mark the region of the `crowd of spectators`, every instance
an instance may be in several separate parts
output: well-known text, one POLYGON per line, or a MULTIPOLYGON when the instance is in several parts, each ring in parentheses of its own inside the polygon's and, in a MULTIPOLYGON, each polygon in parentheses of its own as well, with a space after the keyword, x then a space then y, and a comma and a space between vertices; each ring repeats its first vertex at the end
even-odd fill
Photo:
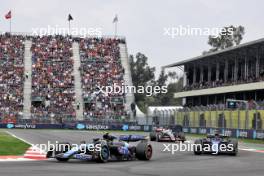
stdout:
MULTIPOLYGON (((47 123, 53 122, 71 121, 75 119, 76 115, 74 105, 75 99, 74 84, 72 50, 72 45, 73 41, 71 37, 55 36, 35 36, 35 37, 26 38, 32 40, 31 53, 32 51, 32 86, 31 99, 32 103, 31 110, 32 121, 47 123)), ((111 38, 92 38, 80 39, 74 39, 80 44, 80 49, 81 67, 79 68, 81 75, 84 105, 84 117, 89 121, 96 122, 113 122, 122 121, 127 114, 125 110, 125 95, 123 92, 117 93, 104 93, 99 91, 99 87, 116 86, 124 86, 124 69, 122 66, 118 44, 126 42, 124 40, 111 38)), ((24 73, 24 43, 25 37, 5 34, 0 36, 0 67, 1 71, 0 80, 0 110, 1 120, 5 119, 24 120, 19 118, 23 116, 23 88, 24 80, 29 78, 29 73, 24 73)))
POLYGON ((72 47, 72 40, 70 37, 54 36, 44 36, 40 37, 34 37, 32 40, 32 45, 31 49, 32 53, 32 101, 31 111, 33 119, 41 117, 42 118, 57 118, 58 121, 63 117, 75 118, 75 114, 74 103, 75 99, 74 84, 74 78, 72 74, 73 70, 72 47))
POLYGON ((86 39, 80 39, 80 52, 81 66, 80 71, 81 71, 83 94, 83 98, 85 103, 84 112, 84 117, 87 119, 91 119, 95 118, 98 119, 102 118, 115 119, 122 119, 126 114, 124 107, 125 96, 124 93, 117 93, 119 94, 109 93, 107 94, 99 91, 99 87, 113 86, 114 84, 121 87, 124 83, 124 69, 122 66, 120 56, 119 48, 118 44, 125 41, 119 39, 101 38, 88 38, 86 39))
MULTIPOLYGON (((76 121, 76 114, 74 106, 75 98, 73 69, 72 48, 73 38, 65 36, 44 36, 40 37, 30 37, 32 44, 31 50, 32 54, 32 89, 31 96, 32 104, 31 109, 32 121, 44 123, 51 123, 51 119, 56 120, 52 123, 70 122, 76 121)), ((122 92, 118 93, 110 92, 109 93, 101 92, 99 88, 106 87, 122 86, 125 84, 124 79, 125 70, 122 66, 120 57, 119 44, 125 42, 124 40, 112 38, 79 38, 75 39, 79 44, 81 65, 79 69, 81 76, 84 105, 84 116, 86 121, 90 123, 108 123, 121 122, 127 114, 125 110, 125 94, 122 92)), ((0 120, 5 121, 19 121, 23 115, 23 94, 24 80, 29 78, 27 72, 24 79, 24 45, 25 37, 16 35, 2 34, 0 38, 0 120)), ((224 81, 221 79, 217 81, 195 83, 184 87, 184 91, 209 88, 264 81, 264 70, 260 70, 260 77, 249 76, 248 79, 238 78, 238 81, 224 81)), ((203 106, 195 106, 185 107, 180 111, 203 111, 228 110, 226 104, 220 103, 203 106)), ((247 107, 244 103, 238 103, 236 109, 242 110, 249 109, 264 109, 264 100, 254 103, 250 100, 247 107)))
POLYGON ((24 72, 24 36, 11 35, 7 34, 2 34, 0 37, 0 116, 3 121, 14 121, 22 116, 23 108, 23 94, 24 76, 23 78, 24 72))
POLYGON ((236 81, 229 80, 225 82, 225 81, 221 79, 219 80, 208 82, 209 81, 204 81, 199 83, 195 83, 188 85, 187 84, 184 88, 183 86, 183 91, 195 90, 202 89, 212 88, 224 86, 229 86, 233 85, 242 84, 250 83, 264 81, 264 70, 263 70, 258 78, 257 78, 254 76, 249 76, 248 79, 240 78, 236 81))
POLYGON ((228 108, 227 104, 222 103, 214 104, 202 105, 190 106, 186 106, 182 109, 178 110, 181 111, 185 112, 192 111, 214 111, 231 110, 247 110, 245 109, 254 110, 264 110, 264 100, 256 101, 258 102, 251 100, 247 101, 247 103, 248 104, 240 102, 242 103, 237 102, 236 105, 236 109, 228 108))

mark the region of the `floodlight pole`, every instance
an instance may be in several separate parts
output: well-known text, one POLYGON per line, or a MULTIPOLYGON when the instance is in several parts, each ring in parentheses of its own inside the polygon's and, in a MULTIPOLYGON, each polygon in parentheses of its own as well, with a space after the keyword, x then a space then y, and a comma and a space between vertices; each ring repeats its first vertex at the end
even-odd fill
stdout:
POLYGON ((11 35, 11 19, 13 18, 10 18, 9 23, 9 29, 11 35))
POLYGON ((70 21, 72 20, 68 20, 69 22, 69 35, 72 33, 70 32, 71 30, 70 21))
POLYGON ((117 20, 115 23, 115 39, 117 36, 117 20))

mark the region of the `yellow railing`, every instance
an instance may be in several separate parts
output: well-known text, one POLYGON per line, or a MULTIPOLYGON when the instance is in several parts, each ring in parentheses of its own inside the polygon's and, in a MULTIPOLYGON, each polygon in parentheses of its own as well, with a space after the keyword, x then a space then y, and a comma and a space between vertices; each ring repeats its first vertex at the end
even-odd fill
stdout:
POLYGON ((261 129, 264 129, 264 110, 247 110, 249 111, 243 110, 222 110, 218 111, 193 111, 181 112, 177 112, 175 116, 175 121, 177 124, 184 125, 184 118, 186 123, 190 122, 189 123, 189 127, 200 127, 200 120, 203 116, 206 122, 206 127, 215 127, 215 128, 219 127, 224 124, 225 128, 242 129, 252 129, 254 128, 253 123, 255 123, 254 119, 254 115, 256 114, 260 114, 260 116, 261 122, 259 121, 256 122, 261 124, 261 129), (221 124, 221 118, 219 123, 219 120, 220 116, 224 116, 224 121, 226 121, 221 124))

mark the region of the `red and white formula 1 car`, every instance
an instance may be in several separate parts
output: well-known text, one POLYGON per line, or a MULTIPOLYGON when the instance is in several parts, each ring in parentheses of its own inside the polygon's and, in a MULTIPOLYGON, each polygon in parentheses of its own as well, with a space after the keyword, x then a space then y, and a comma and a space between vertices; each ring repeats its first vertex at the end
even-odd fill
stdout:
POLYGON ((151 141, 164 142, 175 142, 179 141, 183 142, 186 141, 185 135, 184 134, 182 130, 182 126, 178 125, 177 124, 174 128, 170 129, 160 127, 158 128, 153 128, 153 130, 150 134, 150 139, 151 141))

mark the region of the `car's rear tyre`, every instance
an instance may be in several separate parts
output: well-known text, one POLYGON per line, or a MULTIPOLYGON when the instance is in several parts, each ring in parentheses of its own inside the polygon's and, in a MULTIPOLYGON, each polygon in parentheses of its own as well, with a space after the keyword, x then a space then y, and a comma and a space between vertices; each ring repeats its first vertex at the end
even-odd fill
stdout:
POLYGON ((136 158, 138 158, 140 160, 150 160, 152 156, 153 150, 151 145, 145 142, 140 142, 136 147, 136 158))
POLYGON ((53 153, 53 151, 48 151, 46 155, 46 158, 51 158, 53 153))
POLYGON ((152 132, 151 132, 149 136, 150 136, 150 141, 155 141, 156 139, 156 134, 152 132))
POLYGON ((201 155, 202 153, 202 141, 200 140, 195 140, 194 145, 195 143, 193 150, 195 155, 201 155))
POLYGON ((238 141, 233 139, 231 139, 229 143, 230 144, 234 145, 233 146, 233 151, 229 154, 232 156, 236 156, 238 152, 238 141))
POLYGON ((68 152, 71 148, 71 147, 70 143, 66 142, 62 142, 58 144, 56 149, 55 150, 55 158, 59 161, 65 162, 69 160, 69 158, 56 157, 56 155, 63 153, 64 153, 68 152))
POLYGON ((100 163, 104 163, 108 162, 108 161, 110 157, 110 151, 108 146, 106 145, 101 145, 101 149, 98 153, 98 154, 96 162, 100 163))

